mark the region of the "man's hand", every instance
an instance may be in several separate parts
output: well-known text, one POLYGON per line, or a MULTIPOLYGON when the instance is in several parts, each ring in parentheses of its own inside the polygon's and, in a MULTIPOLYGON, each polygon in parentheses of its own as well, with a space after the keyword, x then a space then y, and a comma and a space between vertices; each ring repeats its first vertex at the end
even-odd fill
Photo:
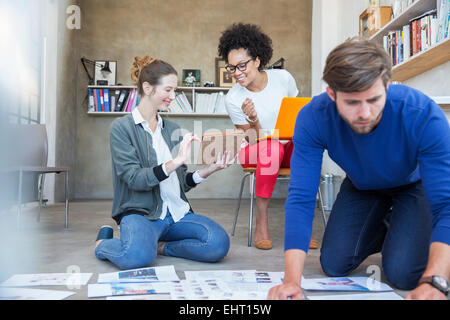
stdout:
POLYGON ((296 300, 303 300, 304 296, 301 287, 296 283, 290 282, 288 282, 271 288, 269 291, 267 299, 270 300, 285 300, 289 299, 296 300))
POLYGON ((426 283, 423 283, 416 288, 412 291, 410 293, 405 299, 406 300, 447 300, 447 297, 439 290, 434 287, 430 284, 426 283))

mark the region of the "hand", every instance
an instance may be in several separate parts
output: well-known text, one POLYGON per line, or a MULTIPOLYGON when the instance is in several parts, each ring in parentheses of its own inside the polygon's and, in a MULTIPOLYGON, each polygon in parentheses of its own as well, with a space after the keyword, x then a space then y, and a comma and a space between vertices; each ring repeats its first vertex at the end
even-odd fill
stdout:
POLYGON ((293 300, 303 300, 304 296, 301 288, 299 284, 292 282, 287 282, 280 285, 271 288, 269 291, 267 299, 270 300, 286 300, 289 298, 293 300))
POLYGON ((227 168, 233 164, 236 160, 238 155, 236 154, 233 158, 232 152, 227 150, 223 153, 224 154, 219 153, 215 162, 210 164, 208 168, 211 173, 227 168))
POLYGON ((241 108, 245 115, 249 117, 252 120, 256 120, 257 118, 257 113, 255 109, 255 107, 251 99, 248 98, 247 97, 243 103, 241 108))
POLYGON ((434 287, 432 285, 427 283, 423 283, 416 288, 412 291, 406 296, 405 300, 448 300, 446 296, 440 291, 434 287))
POLYGON ((206 167, 198 171, 200 177, 205 178, 206 178, 213 173, 217 171, 221 170, 230 166, 236 161, 238 155, 236 153, 236 157, 232 157, 232 155, 231 151, 225 151, 224 154, 219 154, 215 162, 210 164, 206 167))
POLYGON ((189 133, 184 136, 182 141, 180 145, 179 151, 177 156, 174 160, 176 163, 180 165, 185 163, 189 158, 191 154, 191 149, 193 140, 194 141, 200 141, 200 140, 196 135, 192 133, 189 133))

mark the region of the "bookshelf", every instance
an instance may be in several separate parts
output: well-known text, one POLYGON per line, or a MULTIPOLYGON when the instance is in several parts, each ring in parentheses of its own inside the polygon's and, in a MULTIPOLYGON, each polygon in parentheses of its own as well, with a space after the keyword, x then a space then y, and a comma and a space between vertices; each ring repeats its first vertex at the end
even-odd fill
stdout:
MULTIPOLYGON (((185 87, 181 86, 176 89, 177 93, 187 93, 186 97, 192 106, 196 106, 196 99, 199 93, 205 93, 209 94, 216 93, 221 93, 221 95, 225 95, 230 88, 220 87, 185 87)), ((160 115, 171 117, 186 117, 184 116, 193 117, 228 117, 228 114, 225 112, 216 113, 206 112, 198 112, 195 109, 194 112, 159 112, 160 115)), ((110 96, 115 94, 111 94, 116 90, 127 89, 132 90, 138 88, 135 86, 122 86, 124 85, 106 86, 90 85, 86 87, 91 90, 100 89, 108 89, 110 96)), ((131 112, 119 111, 111 111, 107 112, 103 111, 88 111, 87 114, 91 116, 122 116, 130 113, 131 112)))
MULTIPOLYGON (((420 74, 450 60, 450 39, 448 38, 433 46, 412 56, 410 56, 408 60, 396 65, 392 69, 392 80, 397 81, 404 81, 420 74)), ((383 41, 383 36, 387 35, 389 32, 401 29, 403 26, 408 24, 410 20, 421 15, 422 14, 431 10, 436 9, 436 1, 424 0, 417 0, 398 16, 385 25, 372 36, 369 39, 377 42, 381 44, 383 41)))

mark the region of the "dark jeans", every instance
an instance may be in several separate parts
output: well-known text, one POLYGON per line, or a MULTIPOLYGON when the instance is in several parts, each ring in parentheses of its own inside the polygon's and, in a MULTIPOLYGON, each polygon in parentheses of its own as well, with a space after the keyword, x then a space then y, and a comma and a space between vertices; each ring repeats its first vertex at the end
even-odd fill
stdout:
POLYGON ((320 260, 323 271, 329 276, 345 276, 360 265, 369 255, 382 252, 382 268, 387 279, 394 287, 405 290, 410 290, 416 287, 419 279, 424 271, 428 260, 429 244, 432 227, 432 215, 420 181, 416 183, 384 190, 362 191, 357 189, 347 177, 343 182, 332 210, 324 235, 320 260), (384 221, 388 219, 388 227, 384 221))

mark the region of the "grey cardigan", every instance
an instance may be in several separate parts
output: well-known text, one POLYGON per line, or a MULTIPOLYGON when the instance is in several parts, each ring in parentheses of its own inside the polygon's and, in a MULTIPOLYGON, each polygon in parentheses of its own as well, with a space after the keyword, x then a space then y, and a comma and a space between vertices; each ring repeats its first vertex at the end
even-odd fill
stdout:
MULTIPOLYGON (((159 183, 168 177, 157 162, 156 152, 152 146, 152 138, 140 124, 134 124, 134 118, 130 115, 115 119, 110 126, 110 146, 112 161, 112 173, 114 193, 112 212, 112 217, 119 225, 122 218, 129 214, 138 214, 145 215, 152 220, 158 219, 162 212, 162 202, 159 183)), ((164 119, 161 131, 162 135, 173 155, 176 155, 182 138, 179 125, 164 119)), ((189 203, 184 193, 197 185, 193 179, 193 173, 187 173, 187 165, 182 165, 176 171, 181 187, 180 198, 189 203)))

